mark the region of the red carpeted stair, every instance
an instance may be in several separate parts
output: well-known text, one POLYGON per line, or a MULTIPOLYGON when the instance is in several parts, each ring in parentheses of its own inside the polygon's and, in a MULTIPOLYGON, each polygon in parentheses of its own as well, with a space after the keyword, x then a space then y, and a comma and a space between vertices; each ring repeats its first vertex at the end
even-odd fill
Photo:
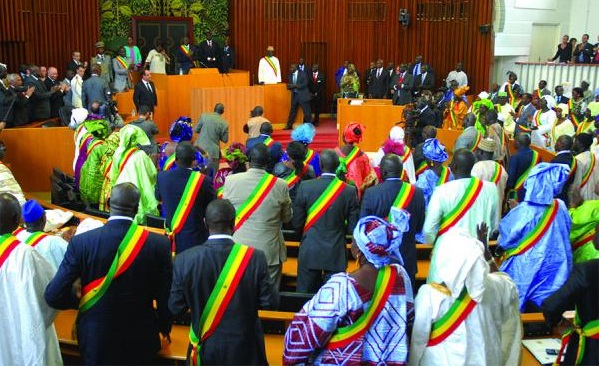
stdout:
MULTIPOLYGON (((331 149, 338 146, 338 137, 337 124, 336 120, 321 118, 319 124, 316 128, 316 134, 314 139, 310 146, 310 148, 318 152, 322 151, 324 149, 331 149)), ((271 137, 276 141, 281 143, 285 147, 291 141, 290 132, 292 131, 279 129, 275 129, 271 137)))

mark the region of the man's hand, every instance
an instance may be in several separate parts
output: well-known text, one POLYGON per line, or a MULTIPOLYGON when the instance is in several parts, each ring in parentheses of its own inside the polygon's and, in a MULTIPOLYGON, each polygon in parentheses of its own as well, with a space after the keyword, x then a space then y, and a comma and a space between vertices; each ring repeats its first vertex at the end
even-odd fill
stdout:
POLYGON ((487 244, 488 228, 488 227, 486 223, 485 222, 481 222, 481 223, 477 225, 477 236, 478 240, 482 242, 485 246, 486 248, 487 244))
POLYGON ((30 86, 27 90, 27 91, 24 92, 25 96, 29 97, 35 92, 35 88, 34 86, 30 86))
POLYGON ((0 133, 6 126, 6 122, 4 121, 0 121, 0 133))

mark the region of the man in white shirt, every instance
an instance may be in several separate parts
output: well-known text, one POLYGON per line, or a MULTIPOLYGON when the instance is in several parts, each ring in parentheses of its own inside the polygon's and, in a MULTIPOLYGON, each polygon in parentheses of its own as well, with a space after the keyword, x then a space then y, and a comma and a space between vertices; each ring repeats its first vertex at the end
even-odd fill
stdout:
POLYGON ((258 80, 259 84, 274 84, 282 82, 280 64, 278 58, 274 56, 274 46, 268 46, 266 56, 260 59, 258 70, 258 80))
POLYGON ((468 85, 468 80, 467 75, 463 70, 463 64, 462 62, 458 62, 456 66, 455 70, 450 71, 446 79, 446 85, 449 89, 451 81, 454 80, 457 82, 459 87, 465 86, 468 85))
POLYGON ((71 81, 71 103, 73 108, 82 108, 83 106, 82 99, 82 95, 83 77, 85 73, 85 67, 81 65, 78 65, 75 70, 76 74, 71 81))

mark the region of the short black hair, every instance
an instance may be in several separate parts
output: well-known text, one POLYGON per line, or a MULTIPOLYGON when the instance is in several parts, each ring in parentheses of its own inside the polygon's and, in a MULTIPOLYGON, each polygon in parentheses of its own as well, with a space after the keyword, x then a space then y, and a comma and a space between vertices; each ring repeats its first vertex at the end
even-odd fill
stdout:
POLYGON ((271 135, 273 132, 273 127, 271 123, 269 122, 263 122, 260 126, 260 133, 263 134, 271 135))
POLYGON ((150 113, 150 107, 146 105, 141 105, 138 110, 138 114, 141 115, 148 115, 146 114, 150 113))
POLYGON ((195 157, 195 150, 193 146, 190 142, 186 141, 177 144, 175 151, 175 156, 177 163, 181 165, 182 167, 187 168, 191 167, 195 157))
POLYGON ((219 200, 214 200, 208 204, 205 214, 205 220, 208 228, 213 231, 223 231, 223 230, 234 226, 235 222, 236 212, 235 208, 229 200, 225 199, 217 199, 219 200))
POLYGON ((326 149, 321 152, 320 157, 320 166, 322 171, 329 173, 334 173, 337 169, 339 165, 339 157, 335 151, 331 149, 326 149))
POLYGON ((214 108, 214 112, 215 112, 222 115, 223 114, 224 114, 225 107, 224 106, 222 103, 217 103, 214 108))
POLYGON ((267 147, 263 143, 259 143, 250 149, 248 156, 249 156, 249 161, 251 166, 266 168, 268 166, 270 159, 270 155, 267 147))

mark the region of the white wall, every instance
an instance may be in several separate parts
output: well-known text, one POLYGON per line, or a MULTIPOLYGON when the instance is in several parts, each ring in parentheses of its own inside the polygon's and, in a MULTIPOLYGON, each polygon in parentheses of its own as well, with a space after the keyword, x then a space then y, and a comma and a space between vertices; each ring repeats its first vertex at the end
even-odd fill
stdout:
POLYGON ((570 37, 576 37, 579 43, 583 34, 588 33, 590 36, 589 43, 597 43, 597 37, 599 34, 599 23, 596 19, 597 14, 599 14, 599 0, 571 0, 570 3, 569 33, 570 37))

